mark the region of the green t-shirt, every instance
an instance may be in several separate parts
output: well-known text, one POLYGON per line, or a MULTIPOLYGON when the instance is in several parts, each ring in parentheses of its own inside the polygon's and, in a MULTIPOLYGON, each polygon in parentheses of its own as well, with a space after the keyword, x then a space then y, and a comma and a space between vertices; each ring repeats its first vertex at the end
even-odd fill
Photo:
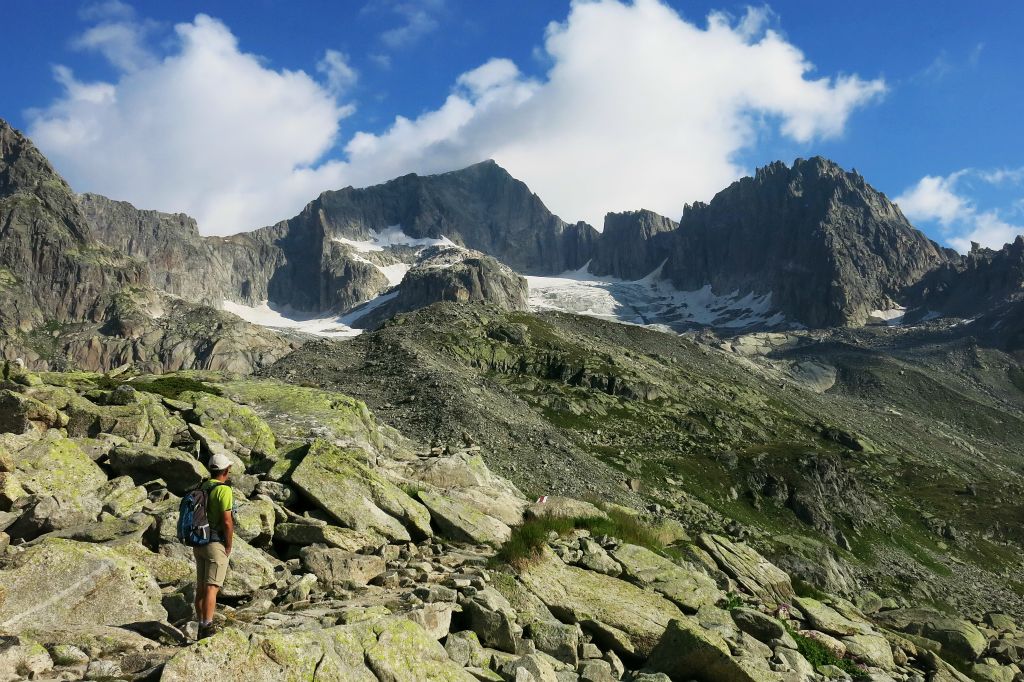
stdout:
POLYGON ((211 479, 203 483, 203 489, 209 492, 207 508, 207 515, 211 528, 219 533, 224 533, 224 513, 233 509, 233 493, 230 486, 211 479))

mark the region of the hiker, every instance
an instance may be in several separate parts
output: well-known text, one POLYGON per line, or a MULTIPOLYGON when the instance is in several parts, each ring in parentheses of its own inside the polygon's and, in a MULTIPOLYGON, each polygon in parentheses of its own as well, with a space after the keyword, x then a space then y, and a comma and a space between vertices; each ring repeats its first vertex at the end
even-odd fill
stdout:
POLYGON ((217 595, 225 580, 234 536, 233 505, 233 491, 227 483, 232 463, 226 455, 219 453, 212 456, 207 464, 212 476, 200 486, 207 495, 206 513, 210 529, 210 543, 193 547, 197 571, 195 606, 199 626, 198 639, 212 636, 215 632, 213 624, 217 595))

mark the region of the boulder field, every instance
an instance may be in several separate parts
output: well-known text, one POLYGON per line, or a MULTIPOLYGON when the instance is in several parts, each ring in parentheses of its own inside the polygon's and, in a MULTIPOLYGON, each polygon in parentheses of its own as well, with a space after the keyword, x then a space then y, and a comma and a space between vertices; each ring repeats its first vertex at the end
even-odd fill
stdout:
POLYGON ((806 587, 735 536, 685 533, 686 519, 677 519, 671 534, 637 511, 603 503, 555 497, 533 503, 510 482, 489 470, 477 445, 423 447, 376 420, 363 404, 343 395, 266 379, 245 379, 209 372, 150 375, 30 372, 8 365, 0 382, 0 680, 295 680, 581 682, 802 682, 855 679, 882 682, 1011 682, 1023 678, 1024 635, 1010 616, 994 612, 974 620, 888 595, 864 594, 856 603, 806 587), (190 550, 174 538, 179 497, 206 476, 205 461, 216 452, 233 458, 237 537, 213 637, 196 642, 192 608, 195 571, 190 550))

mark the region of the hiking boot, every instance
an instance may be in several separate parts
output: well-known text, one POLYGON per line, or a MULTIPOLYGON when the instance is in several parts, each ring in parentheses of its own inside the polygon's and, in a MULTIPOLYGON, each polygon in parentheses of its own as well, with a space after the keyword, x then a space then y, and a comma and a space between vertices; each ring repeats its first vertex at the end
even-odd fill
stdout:
POLYGON ((211 637, 216 634, 217 630, 215 625, 211 624, 209 625, 200 625, 198 631, 197 640, 200 640, 211 637))

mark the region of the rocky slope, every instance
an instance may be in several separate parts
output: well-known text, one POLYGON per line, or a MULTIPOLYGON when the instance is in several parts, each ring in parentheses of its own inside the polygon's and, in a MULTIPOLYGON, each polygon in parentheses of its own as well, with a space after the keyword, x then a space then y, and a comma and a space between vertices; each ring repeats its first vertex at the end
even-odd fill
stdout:
POLYGON ((108 247, 147 263, 151 285, 164 292, 195 302, 218 307, 225 298, 252 305, 266 299, 267 278, 281 256, 271 245, 248 239, 244 235, 228 238, 204 238, 199 233, 194 219, 186 215, 138 209, 128 203, 93 194, 83 194, 78 197, 78 202, 94 236, 108 247))
POLYGON ((830 592, 852 596, 851 585, 860 584, 979 614, 992 608, 1024 609, 1016 574, 1024 539, 1013 521, 1022 513, 1016 490, 1024 490, 1019 468, 1024 424, 1019 363, 1014 357, 980 343, 964 326, 933 325, 909 330, 878 327, 824 333, 752 334, 724 341, 711 337, 690 338, 572 315, 507 313, 482 307, 446 305, 399 317, 378 330, 343 344, 309 343, 266 371, 286 381, 308 381, 359 397, 403 432, 436 444, 474 442, 483 446, 489 466, 532 494, 594 495, 632 505, 649 504, 706 519, 707 528, 725 533, 737 521, 752 543, 807 582, 830 592))
POLYGON ((40 679, 196 680, 483 680, 527 682, 658 682, 697 679, 709 682, 789 682, 843 679, 1009 682, 1017 677, 1024 644, 1013 617, 995 611, 973 620, 864 590, 852 601, 808 589, 736 537, 701 531, 702 519, 684 512, 640 514, 629 509, 555 497, 532 505, 513 484, 489 471, 477 446, 426 450, 379 423, 363 404, 342 395, 268 380, 240 380, 214 373, 153 376, 29 373, 7 365, 0 390, 4 416, 0 426, 0 680, 40 679), (173 538, 179 496, 205 476, 204 460, 219 451, 233 458, 237 537, 213 639, 191 642, 192 553, 173 538))

